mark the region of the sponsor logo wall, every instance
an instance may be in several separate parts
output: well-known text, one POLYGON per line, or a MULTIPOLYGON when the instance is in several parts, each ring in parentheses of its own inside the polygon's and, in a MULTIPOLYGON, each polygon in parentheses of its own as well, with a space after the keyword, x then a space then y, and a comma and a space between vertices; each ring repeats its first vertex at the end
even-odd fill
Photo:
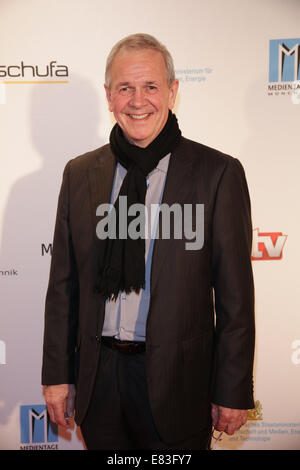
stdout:
POLYGON ((114 121, 107 109, 103 84, 105 61, 112 44, 127 34, 143 31, 154 35, 167 45, 173 55, 180 88, 175 110, 184 135, 238 158, 245 168, 252 202, 253 234, 252 256, 256 293, 256 317, 257 333, 254 378, 255 408, 248 411, 248 423, 233 436, 224 436, 215 445, 215 450, 300 449, 300 329, 299 270, 300 262, 298 237, 300 226, 297 207, 299 199, 300 49, 299 29, 300 3, 290 0, 283 2, 264 0, 249 2, 211 0, 208 5, 204 0, 183 2, 167 0, 162 3, 155 0, 151 9, 144 1, 130 0, 125 5, 119 0, 112 0, 108 5, 97 0, 52 2, 29 0, 25 2, 4 2, 0 7, 0 41, 3 45, 0 55, 0 126, 1 130, 0 243, 0 449, 45 450, 85 449, 80 432, 75 426, 68 432, 51 424, 45 407, 41 384, 41 368, 44 304, 49 272, 56 207, 63 168, 69 159, 105 144, 114 121), (11 29, 15 23, 20 25, 11 36, 11 29))

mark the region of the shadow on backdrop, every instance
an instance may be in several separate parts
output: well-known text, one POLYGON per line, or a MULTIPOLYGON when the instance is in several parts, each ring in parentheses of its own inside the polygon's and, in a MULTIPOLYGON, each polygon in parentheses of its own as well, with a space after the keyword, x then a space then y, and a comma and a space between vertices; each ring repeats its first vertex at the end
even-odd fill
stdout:
MULTIPOLYGON (((40 168, 19 179, 12 185, 5 211, 3 223, 2 243, 0 249, 0 269, 15 269, 16 275, 1 280, 4 298, 1 316, 1 337, 6 343, 6 365, 1 368, 2 382, 0 394, 0 427, 5 432, 5 428, 12 425, 11 420, 16 420, 16 408, 20 403, 25 405, 44 403, 41 394, 41 369, 45 295, 47 287, 51 255, 50 250, 42 252, 42 245, 48 247, 52 242, 57 202, 63 169, 68 160, 88 151, 101 146, 104 142, 99 134, 100 116, 100 106, 98 92, 88 80, 77 75, 72 75, 69 84, 53 85, 32 85, 32 90, 29 116, 32 146, 40 158, 40 168)), ((19 444, 18 426, 15 443, 19 444)), ((16 166, 20 158, 19 154, 16 158, 16 166)), ((27 154, 20 156, 26 160, 27 154)))

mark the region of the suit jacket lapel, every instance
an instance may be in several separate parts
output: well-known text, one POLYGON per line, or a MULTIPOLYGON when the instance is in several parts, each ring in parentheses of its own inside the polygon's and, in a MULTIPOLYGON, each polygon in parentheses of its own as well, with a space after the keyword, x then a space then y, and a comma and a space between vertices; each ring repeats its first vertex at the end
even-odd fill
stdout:
POLYGON ((92 229, 93 229, 95 245, 94 260, 94 269, 96 274, 99 268, 99 263, 102 258, 102 251, 106 245, 99 239, 96 234, 96 227, 101 217, 95 215, 98 206, 104 203, 109 203, 110 201, 112 187, 116 163, 115 158, 108 145, 103 149, 102 149, 94 165, 89 168, 88 174, 90 191, 91 205, 92 229))
MULTIPOLYGON (((192 202, 190 198, 191 193, 191 189, 188 183, 191 179, 191 164, 180 151, 180 145, 173 153, 171 156, 162 199, 162 203, 168 204, 169 207, 176 203, 180 204, 182 208, 184 203, 192 202)), ((152 293, 159 279, 159 275, 162 268, 168 255, 170 255, 175 248, 176 241, 172 235, 172 224, 171 227, 171 239, 163 239, 159 238, 155 240, 152 258, 151 271, 151 293, 152 293)))
POLYGON ((96 210, 99 205, 103 203, 109 203, 110 201, 111 191, 116 163, 115 162, 115 158, 108 145, 107 148, 103 149, 102 150, 93 166, 89 168, 89 174, 88 174, 90 186, 91 207, 92 213, 92 218, 93 224, 100 219, 98 218, 96 220, 96 210))

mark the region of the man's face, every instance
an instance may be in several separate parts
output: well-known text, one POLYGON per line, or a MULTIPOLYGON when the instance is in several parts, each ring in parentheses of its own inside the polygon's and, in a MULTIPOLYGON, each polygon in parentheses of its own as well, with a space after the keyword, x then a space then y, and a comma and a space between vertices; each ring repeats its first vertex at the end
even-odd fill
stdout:
POLYGON ((165 62, 161 53, 151 49, 145 49, 141 50, 131 50, 118 53, 112 63, 110 72, 111 78, 110 88, 105 87, 110 112, 113 112, 116 120, 128 141, 140 147, 146 147, 154 140, 163 128, 167 120, 169 109, 173 108, 175 101, 178 88, 178 81, 175 79, 169 88, 167 81, 165 62))

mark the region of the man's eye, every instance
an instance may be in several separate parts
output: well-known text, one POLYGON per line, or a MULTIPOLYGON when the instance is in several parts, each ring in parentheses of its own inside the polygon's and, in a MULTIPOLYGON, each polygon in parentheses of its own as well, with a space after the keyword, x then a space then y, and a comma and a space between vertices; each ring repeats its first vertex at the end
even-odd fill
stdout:
POLYGON ((119 94, 125 95, 130 93, 131 91, 132 90, 128 87, 121 87, 119 91, 121 93, 119 94))
POLYGON ((153 85, 148 85, 147 89, 149 93, 153 93, 152 94, 156 92, 158 90, 157 86, 153 85))

